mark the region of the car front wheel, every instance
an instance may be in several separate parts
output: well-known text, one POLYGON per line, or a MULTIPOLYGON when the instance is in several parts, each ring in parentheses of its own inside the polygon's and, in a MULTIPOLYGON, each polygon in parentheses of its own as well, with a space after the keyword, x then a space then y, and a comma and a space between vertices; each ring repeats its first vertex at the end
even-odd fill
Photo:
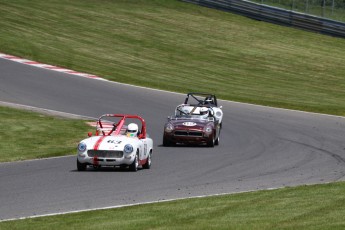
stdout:
POLYGON ((163 138, 163 146, 168 147, 166 146, 171 146, 171 142, 168 138, 164 137, 163 138))
POLYGON ((139 162, 139 153, 137 152, 136 156, 135 154, 135 158, 134 160, 129 166, 130 171, 132 171, 136 172, 138 170, 139 162))
POLYGON ((215 145, 219 145, 220 137, 219 139, 219 135, 215 141, 215 145))
POLYGON ((209 142, 208 140, 207 146, 210 147, 214 147, 215 143, 214 137, 213 136, 209 142))
POLYGON ((86 164, 82 163, 81 164, 77 158, 77 167, 78 171, 85 171, 87 166, 86 164))

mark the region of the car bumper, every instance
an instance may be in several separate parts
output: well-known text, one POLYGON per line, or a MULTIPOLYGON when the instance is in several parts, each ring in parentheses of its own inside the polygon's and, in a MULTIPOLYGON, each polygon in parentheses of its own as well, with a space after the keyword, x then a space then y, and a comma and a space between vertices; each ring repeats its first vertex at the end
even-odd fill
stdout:
POLYGON ((128 165, 132 164, 135 158, 135 155, 131 156, 132 155, 120 158, 112 158, 96 157, 82 156, 78 155, 78 161, 83 164, 93 165, 98 166, 115 166, 128 165))
POLYGON ((165 134, 164 138, 166 138, 169 142, 174 143, 191 144, 205 144, 210 142, 210 140, 211 142, 213 137, 212 135, 206 136, 205 135, 201 136, 182 136, 171 134, 165 134))

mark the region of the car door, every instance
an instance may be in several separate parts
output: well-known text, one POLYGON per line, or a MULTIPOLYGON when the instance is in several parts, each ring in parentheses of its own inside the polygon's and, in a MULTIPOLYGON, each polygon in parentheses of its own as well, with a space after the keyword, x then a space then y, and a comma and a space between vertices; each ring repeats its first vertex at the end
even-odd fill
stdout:
POLYGON ((144 152, 144 159, 146 159, 148 155, 149 151, 148 146, 148 142, 146 138, 144 140, 143 138, 144 152))
POLYGON ((145 138, 146 139, 141 139, 139 140, 140 144, 139 151, 139 156, 140 160, 146 159, 147 157, 148 152, 147 139, 145 138))
POLYGON ((215 138, 218 138, 220 134, 221 128, 221 126, 218 120, 215 120, 214 124, 216 129, 216 134, 215 138))

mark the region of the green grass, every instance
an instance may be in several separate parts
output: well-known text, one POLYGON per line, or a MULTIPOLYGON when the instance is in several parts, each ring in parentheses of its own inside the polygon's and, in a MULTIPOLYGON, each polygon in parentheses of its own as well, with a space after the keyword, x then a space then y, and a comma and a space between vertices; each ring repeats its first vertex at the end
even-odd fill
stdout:
POLYGON ((60 118, 46 115, 4 107, 0 107, 0 162, 5 162, 41 158, 56 156, 60 156, 76 154, 76 148, 79 141, 87 137, 87 132, 92 131, 92 127, 88 126, 85 121, 60 118))
POLYGON ((213 229, 299 229, 305 230, 310 229, 345 229, 345 198, 344 194, 345 182, 334 183, 322 185, 304 186, 267 191, 263 191, 190 199, 161 203, 134 206, 121 208, 61 215, 5 222, 0 222, 0 229, 24 229, 29 230, 48 229, 52 230, 57 229, 99 229, 103 230, 110 229, 213 229))
POLYGON ((281 26, 260 22, 232 14, 174 0, 49 0, 45 1, 41 0, 0 0, 0 51, 38 61, 93 74, 115 81, 185 93, 189 91, 204 91, 216 93, 222 99, 301 110, 340 115, 345 116, 345 40, 281 26))

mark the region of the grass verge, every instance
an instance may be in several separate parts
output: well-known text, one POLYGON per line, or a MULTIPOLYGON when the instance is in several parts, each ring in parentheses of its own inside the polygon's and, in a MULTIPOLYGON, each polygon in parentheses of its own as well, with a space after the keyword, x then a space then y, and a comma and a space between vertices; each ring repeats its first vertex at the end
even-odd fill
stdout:
POLYGON ((206 91, 215 93, 222 99, 301 110, 340 115, 345 116, 345 51, 345 40, 341 39, 253 20, 236 15, 174 0, 73 0, 50 0, 46 1, 36 0, 0 0, 0 51, 38 61, 98 75, 110 80, 144 86, 185 93, 189 91, 206 91))
POLYGON ((40 114, 6 107, 0 107, 0 162, 5 162, 58 156, 62 156, 76 154, 76 147, 79 141, 87 137, 87 132, 93 129, 84 122, 86 121, 72 119, 68 119, 40 114))
POLYGON ((231 195, 214 196, 205 198, 198 198, 159 203, 96 211, 92 211, 69 214, 12 221, 0 223, 0 229, 24 229, 28 230, 35 229, 77 229, 81 230, 86 229, 199 229, 311 229, 345 229, 345 200, 344 196, 345 182, 339 182, 321 185, 304 186, 266 191, 251 192, 231 195))

